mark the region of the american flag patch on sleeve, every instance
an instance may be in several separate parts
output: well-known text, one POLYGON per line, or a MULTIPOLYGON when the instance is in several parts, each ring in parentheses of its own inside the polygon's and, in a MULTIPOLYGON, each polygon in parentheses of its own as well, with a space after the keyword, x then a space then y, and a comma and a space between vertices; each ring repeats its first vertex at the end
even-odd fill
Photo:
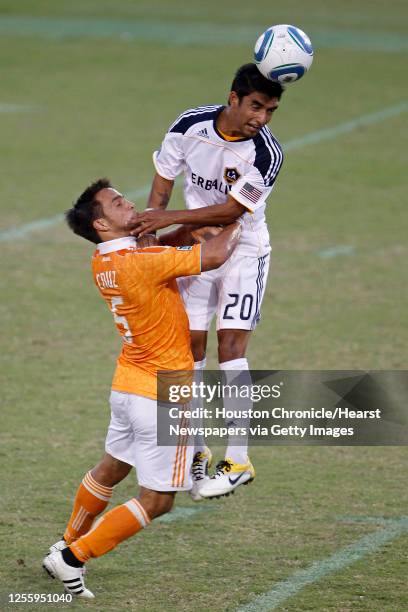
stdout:
POLYGON ((262 191, 261 191, 252 185, 248 183, 245 183, 241 188, 239 192, 242 195, 252 202, 255 203, 259 200, 262 195, 262 191))

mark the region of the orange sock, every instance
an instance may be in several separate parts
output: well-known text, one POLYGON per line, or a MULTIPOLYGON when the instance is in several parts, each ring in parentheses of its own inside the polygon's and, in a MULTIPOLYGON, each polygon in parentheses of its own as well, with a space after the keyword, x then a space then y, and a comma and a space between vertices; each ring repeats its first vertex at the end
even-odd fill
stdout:
POLYGON ((101 485, 95 481, 90 472, 88 472, 82 481, 77 491, 71 516, 65 531, 64 538, 68 545, 89 531, 95 518, 105 509, 109 502, 113 492, 113 488, 101 485))
POLYGON ((124 504, 116 507, 108 512, 96 522, 94 527, 86 534, 70 545, 71 550, 78 560, 85 563, 92 557, 98 557, 108 552, 117 546, 119 543, 135 534, 150 523, 150 519, 145 510, 138 500, 134 498, 124 504))

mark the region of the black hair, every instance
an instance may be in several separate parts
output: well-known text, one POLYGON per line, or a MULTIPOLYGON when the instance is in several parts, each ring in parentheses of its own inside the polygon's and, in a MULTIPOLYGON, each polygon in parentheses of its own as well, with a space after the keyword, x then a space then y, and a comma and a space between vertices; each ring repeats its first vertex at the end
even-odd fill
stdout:
POLYGON ((284 89, 280 83, 268 79, 261 74, 255 63, 249 63, 240 67, 237 71, 231 86, 231 91, 237 92, 240 102, 244 96, 246 96, 256 91, 265 94, 270 98, 275 97, 280 99, 284 89))
POLYGON ((65 214, 66 222, 73 232, 96 244, 101 242, 100 236, 93 226, 93 221, 102 216, 102 205, 96 198, 97 193, 103 189, 112 187, 111 182, 106 178, 100 178, 87 187, 77 200, 71 209, 67 210, 65 214))

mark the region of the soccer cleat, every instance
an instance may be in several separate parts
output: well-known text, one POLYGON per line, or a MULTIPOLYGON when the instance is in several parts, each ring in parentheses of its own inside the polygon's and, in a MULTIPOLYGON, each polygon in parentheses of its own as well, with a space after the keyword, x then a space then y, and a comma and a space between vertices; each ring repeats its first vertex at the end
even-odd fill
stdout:
POLYGON ((201 501, 202 499, 200 492, 205 483, 209 481, 208 468, 211 467, 212 459, 212 454, 209 448, 205 447, 203 452, 197 451, 194 456, 191 470, 192 474, 193 485, 190 491, 190 495, 193 501, 201 501))
MULTIPOLYGON (((61 551, 66 548, 68 546, 65 540, 61 539, 51 546, 50 546, 48 555, 56 551, 61 551)), ((84 576, 87 571, 87 569, 85 565, 81 568, 80 568, 84 576)))
POLYGON ((207 480, 200 490, 200 496, 203 498, 210 498, 223 496, 227 496, 235 491, 238 486, 248 484, 254 480, 255 476, 255 471, 253 466, 249 459, 246 464, 238 464, 228 458, 219 462, 216 467, 216 474, 207 480))
POLYGON ((51 546, 50 545, 49 552, 50 553, 52 553, 56 551, 61 551, 67 547, 67 544, 65 540, 63 539, 61 539, 51 546))
POLYGON ((43 561, 43 567, 48 574, 53 578, 59 579, 63 584, 65 591, 77 597, 89 599, 93 599, 94 595, 90 590, 85 587, 83 575, 83 568, 73 567, 67 564, 64 560, 60 550, 56 550, 45 557, 43 561))

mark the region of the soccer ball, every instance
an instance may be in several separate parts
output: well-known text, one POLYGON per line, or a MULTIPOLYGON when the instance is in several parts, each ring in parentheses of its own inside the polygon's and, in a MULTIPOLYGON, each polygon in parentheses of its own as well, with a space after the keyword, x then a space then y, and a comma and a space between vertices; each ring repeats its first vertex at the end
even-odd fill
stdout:
POLYGON ((276 25, 269 28, 260 36, 256 42, 254 50, 254 58, 258 68, 263 75, 270 80, 277 81, 283 85, 297 81, 310 69, 313 59, 313 48, 309 37, 301 30, 291 25, 276 25))

